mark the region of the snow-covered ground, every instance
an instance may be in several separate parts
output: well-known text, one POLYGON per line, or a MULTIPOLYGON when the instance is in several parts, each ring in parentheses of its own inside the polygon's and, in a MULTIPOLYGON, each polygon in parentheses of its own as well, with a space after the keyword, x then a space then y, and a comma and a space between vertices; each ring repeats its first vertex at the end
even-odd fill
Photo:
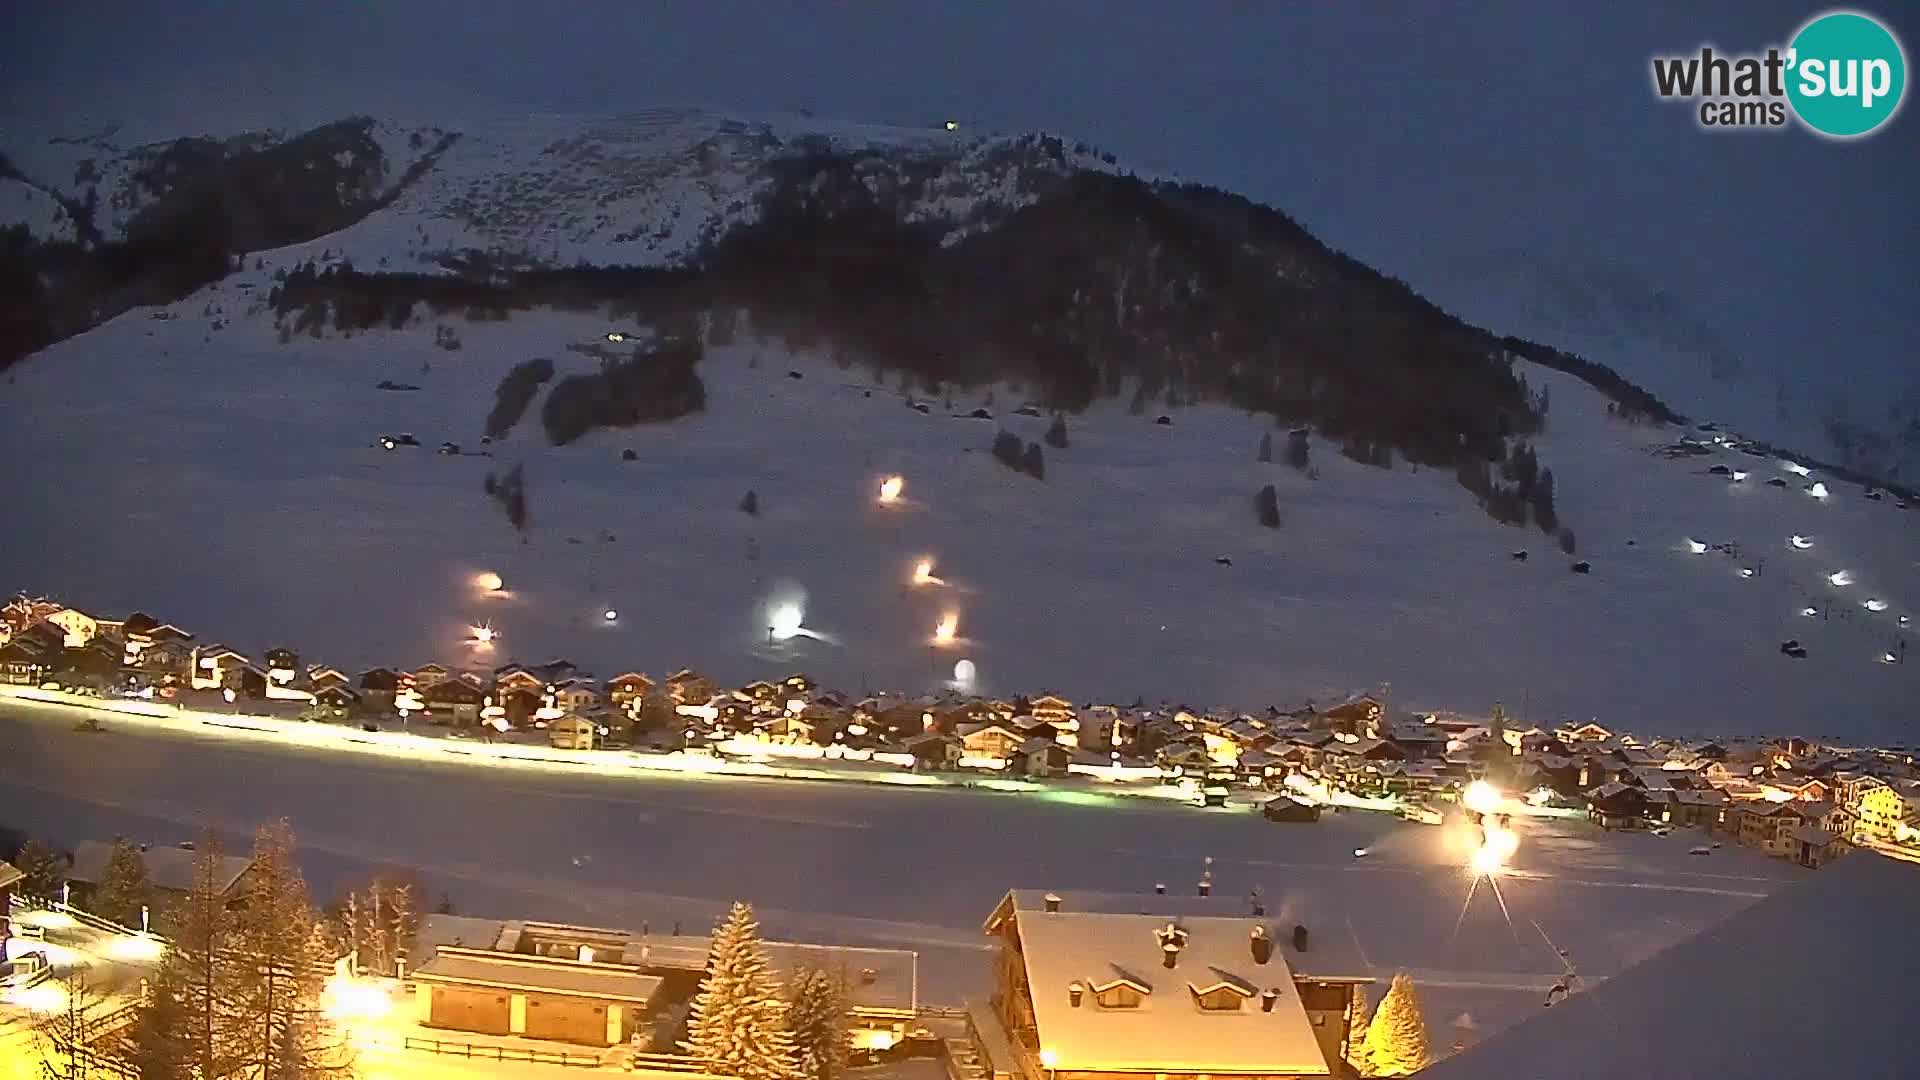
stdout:
MULTIPOLYGON (((271 263, 176 305, 169 320, 135 311, 19 365, 0 399, 0 450, 19 463, 9 486, 6 581, 116 616, 140 608, 246 650, 289 644, 309 659, 345 666, 570 658, 602 674, 693 666, 728 682, 804 669, 842 690, 931 688, 971 658, 982 690, 1259 707, 1391 684, 1396 706, 1483 710, 1497 699, 1525 722, 1588 718, 1647 734, 1795 732, 1850 741, 1911 741, 1916 665, 1878 662, 1912 632, 1897 623, 1920 602, 1919 515, 1836 482, 1823 502, 1773 462, 1736 453, 1674 461, 1651 453, 1680 433, 1615 425, 1583 383, 1542 370, 1528 376, 1552 392, 1550 427, 1538 445, 1593 573, 1581 576, 1542 533, 1492 524, 1443 471, 1365 468, 1316 443, 1317 479, 1254 459, 1266 422, 1215 406, 1176 410, 1168 427, 1109 403, 1070 421, 1071 447, 1047 451, 1044 483, 1005 470, 986 452, 999 424, 1037 441, 1047 421, 1011 414, 1021 394, 999 387, 992 422, 916 413, 864 371, 745 342, 707 352, 707 411, 670 424, 593 434, 563 449, 544 445, 537 401, 492 458, 432 454, 443 439, 474 449, 498 379, 517 361, 552 356, 563 375, 598 363, 567 346, 600 341, 611 326, 594 316, 542 313, 457 328, 466 347, 449 353, 433 346, 434 325, 278 345, 268 317, 241 314, 270 288, 271 263), (525 462, 534 528, 524 544, 482 490, 483 475, 525 462), (769 605, 802 592, 810 636, 768 646, 769 605), (1257 528, 1250 498, 1266 482, 1279 487, 1282 529, 1257 528), (504 636, 489 656, 467 653, 464 627, 486 619, 504 636), (929 649, 934 623, 949 609, 961 615, 957 647, 929 649), (513 595, 488 601, 469 586, 478 570, 501 572, 513 595), (909 589, 910 565, 931 555, 947 587, 909 589), (902 506, 876 506, 874 486, 890 472, 907 478, 902 506), (404 430, 430 449, 380 452, 375 437, 404 430), (1688 554, 1686 540, 1740 544, 1742 557, 1688 554), (1741 484, 1705 472, 1715 460, 1751 473, 1741 484), (758 519, 736 509, 747 489, 759 495, 758 519), (375 390, 382 378, 422 386, 413 393, 375 390), (1807 660, 1779 654, 1788 637, 1807 646, 1807 660)), ((956 413, 982 405, 984 395, 958 395, 956 413)))
POLYGON ((1211 856, 1216 895, 1238 898, 1257 886, 1274 910, 1309 910, 1314 934, 1351 935, 1376 971, 1412 970, 1421 981, 1436 1031, 1471 1011, 1483 1034, 1531 1012, 1563 967, 1546 942, 1568 950, 1583 977, 1601 979, 1737 910, 1805 872, 1732 846, 1704 858, 1687 855, 1695 836, 1602 835, 1577 822, 1521 821, 1522 843, 1497 896, 1484 882, 1469 895, 1467 828, 1410 825, 1380 814, 1338 813, 1315 825, 1274 825, 1253 813, 1091 798, 669 777, 636 779, 415 764, 296 749, 263 750, 204 735, 112 725, 105 734, 82 734, 50 712, 0 705, 0 789, 8 825, 65 842, 123 834, 153 843, 180 842, 209 825, 237 844, 260 820, 286 815, 296 828, 315 893, 323 897, 376 865, 410 867, 466 914, 557 919, 664 931, 705 926, 735 897, 754 901, 770 936, 921 949, 924 1000, 949 1001, 984 990, 989 966, 979 924, 1007 887, 1148 892, 1155 883, 1190 892, 1211 856), (271 783, 233 783, 235 776, 271 777, 271 783))

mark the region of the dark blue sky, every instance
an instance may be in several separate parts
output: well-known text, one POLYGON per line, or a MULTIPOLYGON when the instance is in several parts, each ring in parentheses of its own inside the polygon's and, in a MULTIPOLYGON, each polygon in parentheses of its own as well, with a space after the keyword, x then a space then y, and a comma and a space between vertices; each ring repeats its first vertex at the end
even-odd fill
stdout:
MULTIPOLYGON (((1686 107, 1655 102, 1646 70, 1650 54, 1713 45, 1739 51, 1782 42, 1821 5, 1727 0, 1684 4, 1546 4, 1513 0, 1455 5, 1068 2, 871 4, 566 2, 542 4, 432 0, 384 3, 99 4, 17 5, 0 90, 16 106, 70 79, 131 88, 196 65, 246 59, 302 81, 432 79, 496 100, 571 111, 668 102, 815 112, 915 125, 958 115, 990 128, 1048 128, 1090 141, 1136 162, 1231 188, 1290 211, 1330 241, 1450 301, 1469 304, 1461 278, 1500 258, 1577 274, 1606 272, 1671 295, 1748 367, 1857 397, 1863 373, 1914 387, 1912 351, 1919 342, 1920 120, 1911 106, 1881 135, 1842 145, 1796 131, 1717 135, 1696 129, 1686 107)), ((1920 17, 1908 2, 1867 8, 1892 22, 1914 53, 1920 17)))

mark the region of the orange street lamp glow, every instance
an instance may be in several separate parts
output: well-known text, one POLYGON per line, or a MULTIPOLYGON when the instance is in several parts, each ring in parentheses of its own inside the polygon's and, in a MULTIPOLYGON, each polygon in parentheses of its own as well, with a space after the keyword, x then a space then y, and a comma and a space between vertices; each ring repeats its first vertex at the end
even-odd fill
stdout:
POLYGON ((504 587, 504 582, 501 576, 496 572, 488 571, 477 574, 474 580, 477 587, 486 592, 493 593, 500 592, 504 587))
POLYGON ((958 613, 950 612, 945 614, 935 628, 933 636, 934 644, 943 646, 952 644, 956 638, 959 617, 958 613))
POLYGON ((898 501, 904 491, 904 478, 898 475, 892 475, 883 479, 879 487, 878 498, 883 505, 890 505, 898 501))
POLYGON ((498 637, 498 632, 488 624, 481 624, 470 627, 471 643, 475 646, 481 648, 489 648, 498 637))

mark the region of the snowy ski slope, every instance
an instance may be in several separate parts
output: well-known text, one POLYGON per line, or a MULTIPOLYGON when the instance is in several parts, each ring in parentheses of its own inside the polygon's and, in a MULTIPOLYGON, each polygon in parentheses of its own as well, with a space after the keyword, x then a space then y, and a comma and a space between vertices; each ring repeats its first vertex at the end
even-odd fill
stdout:
MULTIPOLYGON (((1589 719, 1652 734, 1797 732, 1849 741, 1915 742, 1916 665, 1878 662, 1909 633, 1896 622, 1920 604, 1919 515, 1835 482, 1828 500, 1764 484, 1781 466, 1738 453, 1670 461, 1654 453, 1681 433, 1617 425, 1583 383, 1542 370, 1528 376, 1553 394, 1549 428, 1537 445, 1593 573, 1579 576, 1544 535, 1492 524, 1444 472, 1367 469, 1316 442, 1313 478, 1254 458, 1266 422, 1215 406, 1176 410, 1169 428, 1110 403, 1070 421, 1071 447, 1047 451, 1044 483, 1007 471, 986 452, 999 424, 1037 441, 1047 421, 1012 414, 1019 392, 999 387, 992 422, 917 413, 861 371, 747 342, 707 351, 707 412, 666 425, 593 434, 563 449, 545 446, 535 405, 493 458, 433 454, 443 439, 475 450, 496 382, 517 361, 551 356, 565 375, 598 362, 567 347, 600 341, 611 327, 598 317, 544 313, 459 328, 462 351, 436 349, 433 325, 277 345, 269 316, 240 314, 271 286, 271 269, 313 253, 294 248, 175 307, 173 320, 133 312, 22 364, 0 399, 0 448, 26 467, 11 481, 5 581, 117 615, 138 607, 244 649, 286 644, 331 664, 536 661, 563 654, 603 674, 693 666, 728 681, 804 668, 841 689, 931 689, 964 657, 977 663, 979 690, 1260 707, 1390 685, 1396 706, 1483 710, 1497 698, 1524 720, 1589 719), (481 489, 484 474, 518 462, 526 466, 534 529, 524 545, 481 489), (767 645, 769 605, 803 590, 808 637, 767 645), (1278 485, 1283 528, 1257 528, 1250 497, 1266 482, 1278 485), (467 652, 463 628, 487 618, 504 638, 486 657, 467 652), (931 628, 948 609, 960 612, 960 647, 929 649, 931 628), (932 555, 946 589, 907 589, 912 559, 932 555), (479 570, 500 571, 514 595, 485 602, 468 583, 479 570), (873 488, 889 472, 908 480, 903 506, 877 507, 873 488), (405 430, 427 448, 382 452, 374 439, 405 430), (1742 557, 1689 553, 1687 539, 1740 546, 1742 557), (1741 484, 1706 472, 1716 459, 1752 474, 1741 484), (757 520, 736 509, 748 488, 760 497, 757 520), (382 378, 421 386, 415 393, 375 390, 382 378), (1805 644, 1806 660, 1780 655, 1786 638, 1805 644)), ((986 399, 955 398, 961 415, 986 399)))

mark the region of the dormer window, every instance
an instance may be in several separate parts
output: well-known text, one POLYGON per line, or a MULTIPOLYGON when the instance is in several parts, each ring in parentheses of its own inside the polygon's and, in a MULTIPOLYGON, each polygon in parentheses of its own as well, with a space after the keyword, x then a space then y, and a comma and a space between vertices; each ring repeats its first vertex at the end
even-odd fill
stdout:
POLYGON ((1196 1004, 1203 1011, 1218 1012, 1239 1011, 1245 1002, 1256 994, 1253 989, 1232 981, 1220 981, 1205 987, 1188 984, 1196 1004))
POLYGON ((1139 1008, 1147 995, 1151 992, 1150 988, 1127 978, 1123 978, 1095 984, 1092 988, 1095 1001, 1102 1009, 1130 1009, 1139 1008))

